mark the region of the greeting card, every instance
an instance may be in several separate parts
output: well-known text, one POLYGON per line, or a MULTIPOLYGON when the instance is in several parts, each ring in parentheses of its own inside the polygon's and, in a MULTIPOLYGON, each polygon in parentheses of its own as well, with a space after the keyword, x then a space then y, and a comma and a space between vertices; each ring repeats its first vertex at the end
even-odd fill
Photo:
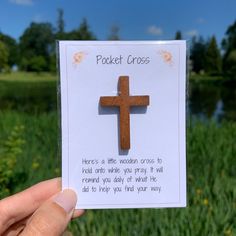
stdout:
POLYGON ((179 40, 176 41, 59 41, 60 88, 61 106, 61 137, 62 159, 62 176, 63 188, 70 188, 77 192, 78 198, 77 209, 120 208, 182 207, 186 206, 186 137, 185 126, 186 42, 179 40))

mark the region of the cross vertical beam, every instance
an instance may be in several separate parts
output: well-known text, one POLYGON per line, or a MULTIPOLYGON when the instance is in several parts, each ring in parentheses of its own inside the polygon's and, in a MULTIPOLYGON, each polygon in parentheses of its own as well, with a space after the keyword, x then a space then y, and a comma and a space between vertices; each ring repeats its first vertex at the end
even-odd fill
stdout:
POLYGON ((148 95, 142 96, 130 96, 129 93, 129 77, 127 76, 121 76, 119 77, 118 88, 119 92, 118 96, 110 96, 100 97, 100 105, 105 107, 109 106, 114 107, 119 107, 120 113, 119 121, 120 121, 119 129, 120 131, 120 148, 124 150, 126 150, 130 149, 130 107, 133 106, 148 106, 149 104, 149 97, 148 95))
POLYGON ((125 76, 121 76, 120 78, 119 76, 119 87, 118 85, 119 91, 119 95, 121 99, 120 104, 120 115, 119 119, 120 129, 120 145, 121 149, 126 149, 124 150, 130 149, 130 111, 128 99, 129 97, 129 77, 125 76))

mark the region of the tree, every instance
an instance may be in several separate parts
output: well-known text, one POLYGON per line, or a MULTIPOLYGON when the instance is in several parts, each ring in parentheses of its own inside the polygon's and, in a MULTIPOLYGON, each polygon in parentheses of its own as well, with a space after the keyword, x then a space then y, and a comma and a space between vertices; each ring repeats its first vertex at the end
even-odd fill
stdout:
POLYGON ((222 46, 224 50, 226 55, 228 55, 232 50, 236 49, 236 21, 231 25, 229 26, 225 34, 227 36, 223 39, 222 44, 222 46))
POLYGON ((39 72, 47 70, 47 66, 45 58, 42 56, 35 56, 28 61, 30 61, 29 66, 30 66, 29 69, 31 71, 38 72, 39 74, 39 72))
POLYGON ((177 31, 175 35, 175 40, 181 40, 182 38, 182 36, 181 31, 177 31))
POLYGON ((0 41, 2 41, 5 45, 7 48, 9 55, 8 60, 8 64, 11 68, 13 65, 17 65, 19 62, 19 52, 17 43, 15 39, 11 37, 0 32, 0 41))
POLYGON ((89 28, 90 28, 88 24, 86 19, 84 18, 78 29, 72 31, 68 33, 67 34, 67 39, 76 40, 96 40, 96 38, 92 32, 91 32, 89 28))
POLYGON ((20 63, 21 69, 27 70, 28 71, 32 71, 35 67, 31 65, 32 61, 30 59, 41 56, 45 59, 46 65, 45 69, 47 72, 50 68, 50 57, 53 52, 54 46, 52 45, 56 42, 54 42, 54 37, 52 25, 49 23, 31 23, 29 27, 25 30, 23 34, 20 38, 20 43, 19 43, 21 59, 20 63))
POLYGON ((235 78, 236 80, 235 69, 235 59, 236 42, 236 21, 231 25, 229 26, 225 34, 226 35, 222 42, 222 47, 224 51, 223 62, 223 73, 227 76, 231 78, 235 78))
POLYGON ((207 73, 211 75, 216 75, 221 73, 222 71, 222 61, 219 49, 218 48, 215 36, 212 36, 212 37, 209 42, 206 49, 205 63, 204 68, 206 72, 207 73))
POLYGON ((119 26, 115 25, 114 24, 111 28, 111 30, 110 34, 108 38, 108 40, 120 40, 119 34, 119 30, 120 30, 119 26))
POLYGON ((203 38, 201 37, 197 39, 196 37, 193 37, 192 42, 191 54, 190 57, 192 61, 193 71, 197 73, 204 71, 205 60, 206 50, 206 44, 203 38))
POLYGON ((228 68, 226 72, 225 70, 225 74, 231 79, 236 80, 236 49, 231 51, 230 52, 225 61, 225 64, 227 67, 228 68))
POLYGON ((58 13, 57 26, 57 31, 55 35, 55 38, 58 39, 66 39, 65 26, 64 17, 64 13, 63 9, 58 9, 58 13))
MULTIPOLYGON (((65 28, 64 13, 63 9, 60 9, 59 7, 58 12, 57 25, 56 32, 54 36, 54 40, 64 40, 68 39, 67 33, 65 32, 65 28)), ((56 72, 56 44, 53 44, 52 47, 52 52, 49 58, 49 65, 48 70, 52 72, 56 72)))
POLYGON ((2 71, 7 70, 8 66, 8 58, 9 54, 7 46, 1 41, 0 42, 0 71, 2 71))
POLYGON ((58 13, 57 28, 58 26, 57 31, 57 33, 62 34, 64 33, 65 24, 64 19, 64 14, 63 9, 58 9, 58 13))

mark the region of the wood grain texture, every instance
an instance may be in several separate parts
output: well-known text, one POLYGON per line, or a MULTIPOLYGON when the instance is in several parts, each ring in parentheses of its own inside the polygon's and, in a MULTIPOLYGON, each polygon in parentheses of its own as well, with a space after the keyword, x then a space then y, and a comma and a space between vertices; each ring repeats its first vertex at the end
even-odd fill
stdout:
POLYGON ((100 97, 100 105, 105 107, 109 106, 110 107, 119 107, 120 113, 119 119, 120 127, 119 126, 120 134, 120 147, 122 150, 126 150, 130 149, 130 107, 133 106, 148 106, 149 104, 149 97, 148 95, 142 96, 130 96, 129 93, 129 77, 127 76, 120 76, 119 78, 118 85, 118 89, 119 91, 118 96, 104 96, 100 97))

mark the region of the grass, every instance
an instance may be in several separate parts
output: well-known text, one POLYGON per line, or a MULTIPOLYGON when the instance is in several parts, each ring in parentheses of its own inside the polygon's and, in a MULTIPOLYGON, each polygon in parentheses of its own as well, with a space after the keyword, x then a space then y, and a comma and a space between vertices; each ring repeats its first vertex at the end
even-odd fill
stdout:
MULTIPOLYGON (((73 222, 69 228, 76 235, 168 235, 236 235, 236 226, 235 222, 236 216, 236 175, 235 166, 236 146, 235 142, 236 132, 236 123, 226 122, 219 125, 214 123, 204 124, 195 121, 194 125, 188 128, 188 153, 187 157, 188 167, 188 207, 183 209, 141 209, 119 210, 89 210, 84 217, 73 222)), ((4 143, 8 140, 15 126, 20 126, 24 127, 20 134, 24 144, 21 148, 21 152, 17 153, 17 163, 14 169, 15 175, 22 177, 13 181, 14 185, 9 187, 13 192, 18 191, 42 180, 54 177, 60 175, 60 161, 58 158, 58 152, 57 137, 58 133, 57 124, 57 113, 53 112, 45 114, 35 115, 9 111, 0 112, 0 150, 4 148, 4 143)))
MULTIPOLYGON (((56 74, 44 72, 39 73, 31 72, 13 72, 11 73, 0 73, 0 83, 1 81, 14 82, 44 82, 55 81, 59 78, 58 77, 56 74)), ((190 81, 198 82, 209 81, 215 81, 224 80, 224 78, 223 77, 219 75, 215 76, 211 76, 206 74, 201 75, 199 74, 191 74, 190 77, 190 81)))
MULTIPOLYGON (((14 171, 15 171, 16 176, 21 176, 21 178, 18 182, 14 180, 15 186, 6 186, 13 191, 19 191, 41 180, 51 178, 56 176, 60 176, 60 160, 58 154, 58 140, 57 113, 53 112, 45 114, 35 115, 28 114, 10 111, 0 112, 0 149, 1 157, 3 157, 5 144, 9 139, 18 127, 22 127, 22 132, 15 136, 15 147, 21 150, 17 156, 17 164, 14 171), (20 138, 22 144, 20 148, 17 142, 20 138)), ((13 146, 14 144, 14 140, 12 140, 13 146)))
MULTIPOLYGON (((188 126, 187 149, 187 160, 188 170, 187 174, 188 190, 188 207, 181 209, 145 209, 89 210, 82 218, 75 220, 70 224, 69 229, 75 235, 112 235, 132 236, 139 235, 162 235, 166 236, 179 235, 215 235, 231 236, 236 235, 236 171, 235 167, 236 145, 235 141, 236 133, 236 122, 225 122, 218 124, 213 122, 205 123, 195 121, 188 126)), ((40 181, 60 175, 60 161, 58 153, 58 135, 56 101, 56 76, 44 73, 38 74, 18 72, 4 75, 0 74, 0 198, 28 187, 40 181)))
POLYGON ((0 109, 9 109, 17 111, 22 111, 35 114, 36 113, 46 112, 56 110, 57 106, 57 83, 56 76, 48 73, 42 73, 38 74, 34 73, 18 72, 7 74, 0 74, 0 109))
POLYGON ((224 77, 219 75, 215 76, 213 76, 205 74, 204 75, 198 74, 191 74, 189 79, 190 79, 191 82, 213 82, 220 81, 224 80, 224 77))
POLYGON ((43 82, 56 81, 57 79, 57 75, 50 73, 42 72, 42 73, 24 72, 12 72, 10 73, 0 73, 0 82, 4 81, 7 82, 43 82))

